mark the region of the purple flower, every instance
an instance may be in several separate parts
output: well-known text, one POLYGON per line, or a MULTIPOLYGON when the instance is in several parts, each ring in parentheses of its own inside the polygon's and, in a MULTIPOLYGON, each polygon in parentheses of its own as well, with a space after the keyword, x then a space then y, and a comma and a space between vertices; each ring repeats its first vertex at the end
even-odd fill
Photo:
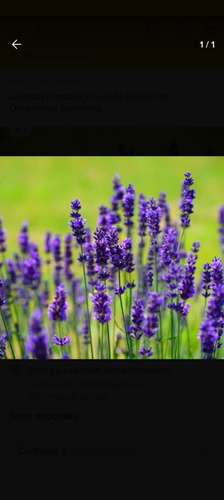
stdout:
POLYGON ((182 184, 182 188, 181 199, 179 206, 181 210, 181 226, 184 228, 189 226, 190 224, 190 216, 193 212, 193 201, 195 197, 196 191, 193 189, 189 189, 193 184, 194 182, 190 172, 186 172, 185 174, 185 178, 182 184))
POLYGON ((131 320, 132 322, 130 326, 130 336, 135 339, 139 339, 142 337, 143 333, 144 313, 144 305, 142 300, 140 299, 135 299, 133 306, 132 304, 131 315, 131 320))
POLYGON ((94 276, 96 276, 95 261, 95 257, 94 244, 90 243, 91 242, 86 242, 84 245, 84 250, 86 258, 86 273, 89 279, 89 281, 88 279, 89 285, 94 286, 96 281, 96 279, 94 279, 94 276))
POLYGON ((97 228, 95 232, 93 237, 95 241, 94 245, 93 243, 93 247, 95 250, 95 256, 96 264, 103 267, 107 265, 110 255, 110 254, 107 242, 107 238, 103 229, 101 228, 97 228))
POLYGON ((29 335, 28 340, 26 346, 27 351, 32 353, 33 357, 37 359, 47 359, 48 357, 49 340, 45 329, 42 324, 43 318, 42 311, 39 309, 35 309, 30 318, 29 323, 29 327, 28 331, 29 335))
POLYGON ((177 249, 178 249, 177 231, 175 229, 169 228, 168 228, 166 233, 163 236, 162 244, 161 245, 159 250, 161 263, 164 267, 169 266, 172 260, 176 262, 178 262, 179 261, 177 249))
POLYGON ((52 338, 52 342, 54 345, 63 346, 69 343, 70 343, 70 338, 67 336, 63 336, 65 337, 60 338, 55 334, 52 338))
POLYGON ((62 355, 60 359, 70 359, 70 356, 66 353, 62 354, 62 355))
POLYGON ((2 223, 2 218, 0 214, 0 252, 5 252, 6 250, 6 232, 4 228, 3 230, 2 223))
POLYGON ((6 340, 5 338, 1 336, 0 339, 0 359, 4 358, 5 354, 6 346, 6 340))
POLYGON ((188 311, 191 306, 189 303, 185 303, 185 301, 181 300, 177 301, 179 302, 171 302, 167 304, 167 306, 168 308, 173 310, 177 312, 175 313, 180 313, 181 316, 187 316, 188 312, 188 311))
POLYGON ((147 219, 149 232, 150 236, 156 237, 160 232, 161 209, 155 199, 151 197, 149 200, 148 207, 148 215, 147 219))
POLYGON ((163 303, 163 298, 159 293, 155 292, 151 292, 149 295, 148 312, 148 313, 145 318, 143 328, 144 335, 148 338, 149 338, 153 337, 158 330, 158 315, 160 311, 161 307, 163 303))
POLYGON ((123 257, 124 255, 124 268, 127 273, 131 273, 133 272, 135 267, 133 258, 132 247, 132 242, 131 238, 127 238, 123 240, 122 245, 124 252, 123 257))
POLYGON ((80 332, 83 336, 83 343, 84 345, 88 345, 90 343, 89 332, 88 318, 86 314, 85 313, 84 323, 80 329, 80 332))
POLYGON ((140 237, 139 243, 139 247, 144 247, 145 245, 145 239, 147 228, 147 216, 148 206, 148 202, 143 194, 140 194, 138 198, 139 209, 138 216, 138 220, 139 224, 138 229, 138 234, 140 237))
POLYGON ((57 287, 55 296, 53 302, 49 305, 48 310, 48 316, 50 320, 57 321, 63 321, 67 320, 67 316, 66 311, 68 307, 66 300, 67 293, 65 289, 65 284, 61 284, 57 287))
POLYGON ((43 289, 40 293, 40 301, 43 308, 47 308, 49 304, 49 286, 48 281, 45 280, 44 283, 43 289))
POLYGON ((70 234, 68 234, 64 236, 64 270, 65 278, 67 281, 71 281, 73 277, 73 274, 70 268, 73 262, 72 255, 72 247, 71 249, 72 241, 72 235, 70 234))
POLYGON ((158 199, 158 206, 160 207, 161 211, 161 216, 164 216, 165 218, 166 229, 168 229, 170 226, 170 220, 169 205, 167 204, 166 197, 166 193, 162 191, 163 192, 160 192, 158 199))
POLYGON ((151 288, 153 284, 153 271, 151 270, 149 270, 147 274, 147 283, 149 288, 151 288))
POLYGON ((139 355, 142 357, 148 357, 153 355, 153 353, 152 346, 151 346, 148 348, 146 348, 143 344, 142 346, 139 350, 139 355))
POLYGON ((194 277, 196 268, 195 262, 196 264, 197 255, 194 255, 190 253, 189 252, 187 262, 184 267, 185 271, 182 279, 178 287, 180 296, 183 300, 186 300, 195 295, 194 277))
POLYGON ((97 221, 97 225, 100 229, 104 231, 108 231, 111 225, 111 213, 109 208, 103 205, 102 204, 99 208, 99 216, 97 221))
POLYGON ((111 297, 106 293, 106 288, 104 284, 100 283, 96 285, 94 294, 90 294, 91 299, 93 303, 93 317, 103 324, 110 321, 112 314, 111 310, 109 306, 112 301, 111 297))
POLYGON ((223 283, 223 269, 222 262, 220 258, 214 257, 211 264, 211 283, 212 289, 216 284, 223 283))
POLYGON ((60 272, 62 268, 61 261, 62 261, 61 248, 61 241, 60 236, 61 235, 57 234, 51 238, 51 248, 55 263, 54 268, 54 280, 55 286, 58 286, 60 283, 60 272))
POLYGON ((124 195, 123 196, 123 203, 122 201, 124 212, 124 217, 125 219, 124 224, 127 226, 133 226, 133 220, 134 212, 135 192, 135 191, 132 184, 129 184, 124 195))
POLYGON ((215 348, 215 342, 217 341, 218 337, 216 330, 210 321, 206 318, 201 324, 199 333, 198 337, 201 341, 201 345, 202 353, 206 356, 211 358, 215 348))
POLYGON ((30 258, 23 260, 21 265, 22 275, 22 282, 23 284, 31 287, 31 289, 36 289, 39 287, 40 281, 40 272, 36 262, 36 260, 31 257, 30 258))
POLYGON ((83 218, 79 212, 81 208, 80 200, 76 199, 71 202, 72 213, 71 211, 70 216, 73 219, 69 221, 69 227, 71 228, 73 236, 75 237, 77 244, 82 246, 86 241, 86 229, 85 231, 86 220, 84 219, 83 218))
POLYGON ((47 252, 47 254, 51 252, 51 233, 50 231, 46 231, 45 233, 44 242, 44 250, 46 254, 47 252))
POLYGON ((120 296, 123 294, 124 294, 125 291, 127 287, 127 285, 122 286, 120 285, 121 286, 116 286, 115 289, 115 295, 120 296))
POLYGON ((7 273, 9 277, 12 284, 15 284, 17 279, 16 266, 14 262, 11 258, 7 258, 6 261, 6 265, 7 273))
POLYGON ((220 228, 218 230, 220 234, 220 240, 222 253, 224 253, 224 205, 222 205, 219 209, 219 220, 220 228))
POLYGON ((115 270, 120 270, 124 269, 126 263, 125 260, 125 252, 122 244, 118 243, 119 239, 118 233, 117 229, 116 229, 112 227, 108 233, 107 234, 107 243, 109 250, 110 256, 110 260, 112 265, 115 270))
POLYGON ((29 245, 28 226, 28 222, 26 221, 24 221, 21 228, 20 232, 18 236, 18 242, 20 249, 23 254, 29 252, 29 245))
POLYGON ((211 277, 211 266, 209 263, 205 263, 203 267, 202 280, 202 289, 205 291, 201 293, 206 298, 210 296, 209 289, 210 291, 211 277))

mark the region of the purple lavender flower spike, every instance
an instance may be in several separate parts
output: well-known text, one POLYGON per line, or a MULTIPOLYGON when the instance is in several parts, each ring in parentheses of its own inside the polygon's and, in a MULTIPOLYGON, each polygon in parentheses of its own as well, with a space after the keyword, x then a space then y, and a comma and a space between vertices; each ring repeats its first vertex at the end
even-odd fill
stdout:
POLYGON ((124 213, 124 219, 125 217, 124 223, 126 226, 131 227, 133 226, 134 207, 135 199, 135 192, 134 187, 130 184, 129 184, 123 197, 123 201, 122 201, 124 213))
POLYGON ((224 205, 222 205, 219 209, 219 220, 220 228, 218 230, 220 234, 220 238, 221 248, 222 253, 224 253, 224 205))
POLYGON ((62 355, 60 359, 70 359, 70 358, 69 354, 66 353, 62 354, 62 355))
POLYGON ((2 218, 0 214, 0 252, 5 252, 6 250, 6 232, 4 228, 3 230, 2 223, 2 218))
POLYGON ((109 249, 110 255, 110 260, 112 265, 115 270, 120 270, 124 269, 126 264, 125 259, 124 249, 122 244, 118 243, 119 239, 118 233, 117 229, 112 227, 108 232, 106 236, 107 240, 107 244, 109 249))
POLYGON ((6 340, 2 335, 0 338, 0 359, 4 358, 5 354, 6 346, 6 340))
POLYGON ((179 206, 181 210, 181 227, 184 228, 189 227, 190 223, 190 216, 193 212, 193 201, 195 198, 196 191, 194 189, 190 189, 190 188, 194 183, 193 179, 190 172, 186 172, 185 174, 185 178, 182 184, 181 200, 179 204, 179 206))
POLYGON ((90 294, 90 297, 93 303, 93 317, 102 324, 103 324, 110 321, 112 314, 111 310, 109 306, 112 301, 111 297, 106 293, 106 286, 102 283, 100 283, 96 285, 94 294, 90 294))
POLYGON ((144 357, 148 357, 153 355, 153 353, 152 346, 151 346, 148 348, 146 348, 143 344, 142 346, 139 350, 139 355, 144 358, 144 357))
POLYGON ((125 263, 124 269, 127 273, 131 273, 133 272, 135 268, 132 250, 132 242, 131 238, 125 238, 122 242, 121 246, 122 245, 124 253, 123 252, 124 258, 124 265, 125 263))
POLYGON ((11 284, 15 284, 17 280, 17 277, 16 266, 14 262, 11 258, 7 258, 6 261, 6 263, 7 273, 10 279, 11 283, 11 284))
POLYGON ((49 305, 48 310, 48 316, 50 320, 55 321, 65 321, 67 320, 67 316, 66 311, 68 307, 68 305, 66 301, 67 292, 65 289, 65 284, 61 284, 57 287, 55 296, 53 302, 49 305))
POLYGON ((138 244, 140 248, 145 246, 145 238, 147 230, 147 220, 148 206, 148 202, 143 194, 140 194, 138 198, 139 209, 138 216, 138 220, 139 224, 138 229, 138 234, 140 237, 139 244, 138 244))
POLYGON ((158 317, 161 307, 163 303, 163 298, 159 293, 155 292, 151 292, 149 295, 148 312, 148 313, 145 318, 143 326, 144 337, 145 335, 148 339, 149 338, 153 337, 158 330, 158 317))
POLYGON ((82 334, 83 338, 83 343, 84 345, 88 345, 90 342, 89 335, 88 318, 86 314, 85 313, 84 323, 80 329, 80 333, 82 334))
POLYGON ((75 237, 77 244, 82 246, 86 241, 86 229, 85 231, 86 220, 84 219, 83 218, 79 212, 81 209, 81 205, 79 199, 74 199, 76 200, 71 201, 71 206, 72 210, 70 214, 71 219, 69 222, 69 227, 71 228, 73 236, 75 237))
POLYGON ((24 221, 21 228, 20 232, 18 236, 18 242, 20 249, 21 253, 25 254, 29 252, 29 245, 28 226, 28 222, 26 221, 24 221))
POLYGON ((153 198, 152 197, 149 199, 148 208, 148 215, 147 220, 150 237, 151 236, 155 238, 161 232, 160 227, 161 213, 161 209, 158 205, 157 201, 153 198))
POLYGON ((223 269, 222 262, 220 258, 214 257, 211 264, 211 283, 212 289, 216 284, 223 283, 223 269))
POLYGON ((101 228, 97 228, 95 232, 93 237, 95 241, 94 245, 93 243, 93 247, 95 250, 95 260, 97 265, 99 266, 103 266, 103 267, 107 265, 109 260, 110 254, 107 242, 107 238, 103 229, 101 228))
POLYGON ((204 290, 202 293, 202 295, 206 298, 207 298, 211 295, 209 291, 211 287, 211 266, 209 263, 205 263, 203 267, 202 280, 202 289, 204 290))
POLYGON ((111 225, 111 213, 109 208, 103 205, 102 204, 99 208, 99 216, 97 222, 97 226, 104 231, 108 231, 111 225))
POLYGON ((94 286, 96 282, 96 274, 95 257, 94 244, 93 244, 90 242, 86 242, 84 245, 84 253, 86 257, 86 273, 88 277, 88 282, 90 286, 94 286))
POLYGON ((55 264, 54 265, 54 281, 56 288, 60 283, 60 272, 62 268, 62 264, 61 263, 62 259, 61 250, 61 241, 60 236, 58 233, 51 238, 51 249, 54 259, 55 264))
POLYGON ((196 241, 193 245, 194 254, 189 252, 187 262, 184 267, 185 271, 182 279, 179 285, 179 292, 180 296, 183 300, 187 300, 189 298, 194 296, 195 294, 195 289, 194 278, 196 267, 197 253, 199 249, 200 245, 200 243, 196 241))
POLYGON ((49 254, 51 251, 51 233, 50 231, 46 231, 45 233, 44 242, 44 249, 45 253, 49 254))
POLYGON ((65 278, 67 281, 71 281, 73 277, 73 273, 70 268, 73 262, 72 255, 72 247, 71 249, 72 243, 72 235, 70 234, 68 234, 64 236, 64 272, 65 278))
POLYGON ((26 344, 26 350, 32 354, 34 358, 39 359, 47 359, 48 357, 49 341, 48 336, 45 329, 42 324, 43 320, 42 311, 39 309, 35 309, 30 318, 29 323, 29 329, 28 331, 29 335, 28 340, 26 344))
POLYGON ((48 281, 45 280, 43 286, 43 288, 40 293, 40 301, 43 308, 47 308, 49 304, 49 285, 48 281))
POLYGON ((163 192, 160 192, 158 199, 158 206, 159 206, 161 210, 161 214, 162 218, 164 215, 165 219, 165 233, 170 227, 171 222, 170 217, 169 206, 166 200, 166 193, 162 191, 163 192))
POLYGON ((23 260, 21 265, 22 269, 22 283, 25 285, 29 286, 32 290, 38 289, 40 282, 40 271, 37 265, 36 260, 31 257, 30 258, 23 260))
POLYGON ((214 352, 215 347, 215 343, 218 339, 218 335, 215 328, 213 326, 211 322, 206 318, 202 323, 200 327, 200 329, 198 337, 201 341, 201 346, 202 352, 207 358, 211 358, 214 352))
POLYGON ((144 313, 144 305, 142 300, 140 299, 135 299, 133 306, 132 304, 131 315, 131 320, 132 322, 130 326, 130 336, 135 339, 139 340, 142 337, 143 333, 144 313))
POLYGON ((60 338, 55 334, 52 338, 52 342, 54 345, 63 346, 70 343, 71 341, 69 337, 67 336, 63 336, 65 337, 60 338))

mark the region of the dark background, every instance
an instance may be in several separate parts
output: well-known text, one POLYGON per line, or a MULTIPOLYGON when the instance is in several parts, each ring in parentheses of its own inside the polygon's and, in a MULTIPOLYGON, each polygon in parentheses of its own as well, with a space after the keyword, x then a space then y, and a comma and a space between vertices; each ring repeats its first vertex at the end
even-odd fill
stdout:
MULTIPOLYGON (((219 431, 221 405, 223 361, 163 361, 137 361, 133 362, 111 361, 50 361, 4 361, 0 362, 1 392, 1 427, 4 431, 1 450, 9 464, 45 462, 103 462, 144 463, 210 463, 221 458, 222 440, 219 431)), ((43 69, 51 76, 52 69, 69 70, 84 70, 86 66, 72 59, 71 36, 58 36, 58 26, 83 25, 83 38, 76 38, 76 44, 87 44, 87 51, 98 46, 98 57, 89 57, 87 66, 95 73, 97 68, 139 71, 143 68, 157 71, 165 68, 170 75, 173 70, 201 70, 201 78, 207 68, 214 79, 214 90, 211 94, 206 77, 202 91, 208 110, 207 122, 201 125, 194 124, 194 106, 187 87, 183 87, 184 107, 192 106, 192 123, 184 127, 177 122, 164 127, 162 113, 160 125, 121 127, 119 112, 112 132, 110 126, 56 126, 34 126, 27 120, 12 120, 6 127, 7 112, 1 112, 0 155, 217 155, 223 155, 223 123, 210 125, 211 112, 215 112, 211 103, 216 98, 217 116, 222 117, 223 95, 216 96, 217 69, 222 77, 224 38, 224 17, 159 18, 151 16, 158 13, 158 7, 150 8, 150 16, 136 17, 136 12, 129 7, 132 18, 87 18, 63 19, 28 17, 31 12, 18 3, 18 10, 13 11, 21 17, 1 17, 0 83, 2 101, 7 100, 4 83, 10 70, 16 70, 18 79, 22 78, 24 70, 36 71, 43 69), (39 50, 46 54, 56 47, 60 51, 47 63, 36 56, 39 50), (216 40, 216 49, 200 49, 199 44, 199 40, 216 40), (38 38, 38 26, 49 27, 50 35, 38 38), (23 40, 21 51, 12 48, 13 37, 23 40), (59 58, 61 49, 70 54, 66 62, 59 58), (127 39, 135 51, 125 53, 122 48, 127 47, 127 39), (80 133, 80 145, 74 145, 73 137, 80 133), (28 48, 34 55, 27 60, 23 56, 28 48), (60 135, 60 141, 55 141, 55 134, 60 135), (116 141, 113 140, 116 127, 116 141)), ((11 14, 7 5, 1 7, 2 13, 11 14)), ((75 14, 83 14, 83 8, 75 6, 75 14)), ((54 14, 61 14, 61 7, 55 5, 54 14)), ((170 5, 165 14, 177 13, 170 5)), ((94 5, 94 15, 104 10, 94 5)), ((210 5, 204 13, 211 14, 210 5)), ((45 7, 45 14, 53 12, 45 7)), ((192 13, 199 14, 196 6, 192 13)))

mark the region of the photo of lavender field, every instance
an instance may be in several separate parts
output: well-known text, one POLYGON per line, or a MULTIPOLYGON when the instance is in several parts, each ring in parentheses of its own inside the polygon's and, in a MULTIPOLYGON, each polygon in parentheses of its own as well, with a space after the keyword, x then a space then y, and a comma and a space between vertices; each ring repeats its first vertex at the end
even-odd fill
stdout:
POLYGON ((116 360, 189 359, 223 359, 224 295, 223 263, 224 245, 224 157, 0 157, 0 359, 112 359, 116 360))

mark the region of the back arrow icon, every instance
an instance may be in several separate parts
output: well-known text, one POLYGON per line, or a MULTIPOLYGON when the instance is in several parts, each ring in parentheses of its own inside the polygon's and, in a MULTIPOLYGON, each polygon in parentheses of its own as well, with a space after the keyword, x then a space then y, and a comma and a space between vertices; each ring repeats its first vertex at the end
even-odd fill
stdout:
POLYGON ((12 44, 12 45, 17 51, 18 46, 21 46, 22 44, 18 42, 17 43, 17 38, 12 44))

